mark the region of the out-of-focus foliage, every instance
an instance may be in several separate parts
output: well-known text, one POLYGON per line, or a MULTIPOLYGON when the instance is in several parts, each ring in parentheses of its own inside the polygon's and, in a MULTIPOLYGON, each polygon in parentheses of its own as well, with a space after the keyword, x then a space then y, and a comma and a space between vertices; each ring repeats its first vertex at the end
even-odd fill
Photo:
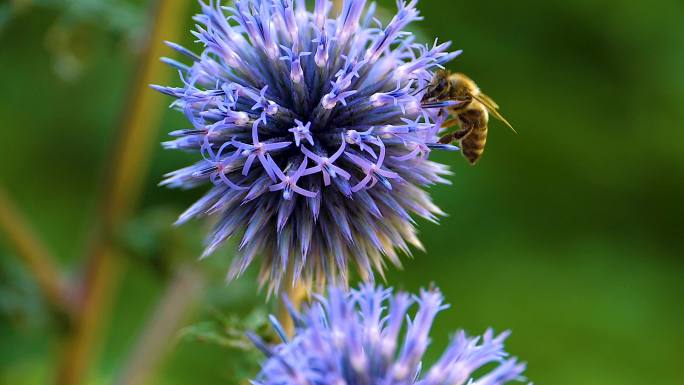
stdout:
MULTIPOLYGON (((472 169, 456 153, 438 158, 454 166, 454 186, 434 188, 434 198, 450 216, 439 226, 420 222, 421 238, 429 252, 406 261, 404 270, 388 270, 389 283, 412 292, 435 281, 453 307, 434 325, 434 351, 441 352, 450 331, 462 327, 475 334, 489 327, 514 330, 508 350, 529 362, 528 376, 539 384, 570 385, 639 384, 680 385, 684 334, 682 237, 684 148, 684 92, 684 6, 678 0, 655 0, 650 2, 533 0, 485 2, 424 0, 419 4, 426 21, 420 24, 425 36, 449 39, 466 51, 450 68, 468 73, 497 101, 521 135, 514 136, 501 125, 493 122, 485 159, 472 169)), ((54 72, 54 58, 44 42, 52 27, 66 16, 62 8, 27 5, 20 12, 10 11, 6 2, 0 2, 0 62, 3 83, 0 89, 0 179, 67 267, 80 261, 107 159, 134 70, 135 52, 120 32, 100 27, 96 18, 75 40, 88 60, 77 78, 68 82, 54 72)), ((195 264, 208 271, 210 286, 189 325, 213 320, 211 309, 243 317, 266 299, 257 295, 252 276, 226 286, 223 281, 230 252, 196 263, 200 251, 161 257, 169 239, 184 233, 189 239, 176 241, 201 250, 196 234, 205 233, 208 223, 200 222, 175 230, 162 224, 200 196, 201 191, 170 191, 156 187, 162 175, 197 158, 152 148, 154 158, 139 213, 121 235, 130 253, 103 351, 104 359, 92 375, 103 384, 113 377, 168 280, 157 259, 195 264)), ((56 364, 59 330, 38 306, 33 285, 15 266, 13 255, 0 235, 0 286, 4 315, 0 317, 0 384, 48 384, 56 364), (25 327, 13 321, 30 317, 25 327)), ((155 381, 156 385, 235 384, 236 370, 229 365, 244 353, 186 339, 176 344, 155 381)), ((157 141, 166 139, 165 132, 186 127, 181 115, 168 111, 157 141)), ((131 3, 142 23, 147 2, 131 3)), ((190 31, 191 14, 179 28, 190 31)), ((382 0, 381 6, 394 8, 394 1, 382 0)))
POLYGON ((28 275, 14 260, 3 258, 0 261, 0 288, 0 318, 1 322, 23 330, 30 330, 37 327, 44 327, 48 320, 46 317, 47 313, 41 303, 39 293, 34 283, 28 275))
POLYGON ((268 310, 262 307, 258 307, 243 317, 235 315, 226 315, 216 310, 210 312, 210 316, 205 320, 182 329, 179 333, 180 340, 187 343, 197 343, 213 345, 232 351, 238 351, 234 358, 224 364, 232 370, 231 380, 235 383, 244 383, 258 372, 261 362, 264 358, 263 353, 257 350, 254 345, 246 336, 248 332, 255 332, 266 340, 275 340, 275 336, 268 321, 268 310))
POLYGON ((199 226, 193 225, 182 228, 169 225, 175 222, 178 213, 171 207, 155 207, 143 212, 125 225, 119 235, 119 243, 125 251, 126 256, 138 262, 146 263, 155 270, 163 274, 171 272, 174 266, 188 261, 187 255, 199 256, 204 235, 199 226))
POLYGON ((256 332, 264 338, 267 334, 271 335, 271 328, 268 322, 268 310, 259 307, 244 317, 239 317, 235 315, 225 315, 216 310, 212 312, 213 316, 210 320, 204 321, 188 326, 179 332, 179 336, 183 339, 189 341, 213 344, 232 349, 237 349, 248 352, 255 350, 255 346, 246 336, 246 332, 256 332))
POLYGON ((123 0, 14 0, 0 5, 0 34, 4 33, 3 28, 13 19, 20 18, 42 9, 57 11, 57 16, 45 34, 44 43, 45 48, 51 55, 52 67, 56 74, 65 81, 76 81, 88 65, 90 57, 89 53, 92 49, 91 45, 98 43, 89 37, 95 29, 105 32, 120 40, 134 50, 138 50, 140 40, 145 24, 144 12, 145 8, 144 2, 123 0))

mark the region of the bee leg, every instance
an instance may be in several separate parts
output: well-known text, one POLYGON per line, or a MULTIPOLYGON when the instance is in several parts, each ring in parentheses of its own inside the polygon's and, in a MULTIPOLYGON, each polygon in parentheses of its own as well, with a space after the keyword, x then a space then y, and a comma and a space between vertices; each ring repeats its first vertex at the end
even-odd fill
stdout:
POLYGON ((443 136, 439 139, 439 143, 442 144, 452 144, 450 143, 454 142, 454 135, 452 134, 448 134, 444 136, 443 136))
POLYGON ((455 118, 447 120, 442 124, 442 128, 443 128, 447 129, 455 126, 460 124, 460 120, 455 118))
POLYGON ((461 140, 467 136, 473 131, 474 127, 473 125, 468 125, 460 130, 453 134, 455 140, 461 140))
MULTIPOLYGON (((456 132, 451 133, 444 136, 438 141, 442 144, 449 144, 456 141, 460 141, 471 133, 474 127, 473 125, 468 125, 462 128, 456 132)), ((443 125, 446 129, 455 125, 460 124, 460 119, 451 119, 447 121, 443 125)))
MULTIPOLYGON (((460 123, 459 119, 450 119, 445 121, 442 125, 442 129, 447 129, 460 124, 460 123)), ((452 143, 455 139, 454 137, 454 133, 450 133, 446 135, 445 135, 439 139, 439 143, 444 144, 448 144, 452 143)))

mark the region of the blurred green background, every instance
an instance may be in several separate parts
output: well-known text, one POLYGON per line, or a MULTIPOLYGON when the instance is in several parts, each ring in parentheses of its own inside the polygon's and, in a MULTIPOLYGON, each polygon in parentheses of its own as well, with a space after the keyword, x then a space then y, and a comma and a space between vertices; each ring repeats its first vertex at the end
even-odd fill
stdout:
MULTIPOLYGON (((473 169, 458 155, 438 154, 436 159, 454 166, 453 185, 434 188, 434 200, 450 215, 439 225, 420 223, 421 237, 428 251, 406 260, 403 270, 389 269, 388 283, 412 291, 436 282, 452 305, 436 322, 430 359, 435 359, 450 332, 460 327, 477 334, 489 326, 514 330, 508 350, 529 363, 528 377, 538 384, 570 385, 581 384, 681 384, 681 363, 684 358, 684 225, 684 129, 684 6, 680 0, 629 1, 607 0, 529 0, 488 2, 424 0, 419 4, 426 20, 418 26, 429 41, 435 35, 466 51, 450 67, 470 74, 497 101, 521 135, 513 135, 502 125, 494 122, 485 159, 473 169)), ((69 272, 75 276, 92 226, 110 152, 131 87, 149 3, 145 1, 4 1, 0 3, 0 181, 69 272)), ((204 271, 205 290, 182 325, 211 321, 217 312, 245 314, 266 299, 255 295, 254 274, 227 286, 222 279, 229 262, 230 249, 202 263, 196 261, 206 223, 196 223, 177 230, 169 229, 172 220, 203 191, 170 191, 156 186, 164 173, 185 165, 194 156, 164 151, 155 143, 141 204, 132 221, 120 233, 126 256, 111 316, 100 351, 103 357, 89 374, 90 384, 106 384, 116 377, 145 322, 179 266, 193 266, 204 271), (170 239, 184 244, 169 254, 164 243, 170 239)), ((46 310, 33 281, 16 260, 13 248, 0 236, 0 384, 50 384, 61 354, 64 327, 46 310)), ((175 338, 154 384, 231 384, 242 353, 196 338, 175 338)), ((182 114, 167 111, 155 141, 163 141, 167 132, 184 127, 182 114)), ((178 29, 189 32, 197 7, 193 2, 178 29)), ((390 10, 394 9, 394 1, 379 1, 390 10)), ((157 96, 159 105, 170 103, 166 97, 157 96)), ((158 78, 171 79, 171 69, 158 78)))

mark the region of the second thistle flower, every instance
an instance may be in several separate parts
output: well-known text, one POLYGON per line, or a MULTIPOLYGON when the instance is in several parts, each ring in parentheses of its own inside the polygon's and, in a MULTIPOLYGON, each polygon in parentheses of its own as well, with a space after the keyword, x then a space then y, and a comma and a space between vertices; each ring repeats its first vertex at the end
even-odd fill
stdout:
POLYGON ((191 127, 171 134, 177 138, 164 144, 167 148, 200 152, 203 158, 198 163, 169 174, 163 184, 184 189, 210 183, 211 190, 180 217, 179 222, 210 214, 220 218, 207 242, 206 256, 231 237, 241 237, 239 249, 229 276, 239 276, 258 255, 262 258, 261 280, 273 291, 279 287, 286 271, 292 271, 294 281, 302 280, 307 284, 346 280, 350 264, 356 265, 364 278, 371 279, 374 271, 382 271, 386 258, 398 265, 397 249, 408 252, 409 244, 420 247, 415 231, 412 214, 434 221, 441 212, 422 187, 445 181, 446 168, 427 159, 432 149, 456 149, 435 143, 442 119, 437 109, 425 109, 421 104, 423 91, 437 69, 458 54, 446 52, 449 43, 427 46, 416 43, 412 34, 403 30, 410 23, 420 19, 415 1, 397 1, 398 14, 385 26, 374 19, 375 7, 364 0, 344 0, 340 15, 331 16, 331 1, 317 0, 313 10, 308 10, 303 0, 238 0, 232 8, 217 3, 202 4, 194 34, 203 47, 201 55, 170 43, 190 61, 190 65, 164 59, 180 71, 183 87, 155 87, 176 99, 172 106, 185 113, 191 127))
POLYGON ((367 284, 357 290, 345 291, 331 287, 326 296, 317 296, 317 300, 301 312, 292 311, 292 317, 297 327, 294 336, 290 339, 277 321, 273 320, 274 327, 284 342, 270 348, 253 334, 252 339, 267 356, 260 373, 252 384, 258 385, 501 385, 514 381, 524 381, 523 373, 527 365, 509 357, 503 347, 509 332, 496 335, 490 329, 482 337, 469 337, 463 330, 456 333, 437 362, 429 368, 422 365, 430 343, 430 334, 434 320, 439 312, 447 308, 439 291, 422 291, 418 297, 367 284), (409 309, 417 303, 415 314, 409 309))

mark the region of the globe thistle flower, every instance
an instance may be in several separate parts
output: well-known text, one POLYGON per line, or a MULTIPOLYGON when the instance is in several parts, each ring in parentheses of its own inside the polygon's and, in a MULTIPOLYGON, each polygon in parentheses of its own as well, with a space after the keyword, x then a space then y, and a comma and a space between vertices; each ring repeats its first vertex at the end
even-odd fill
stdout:
POLYGON ((442 355, 431 368, 423 368, 421 362, 430 342, 429 336, 431 327, 437 313, 446 308, 441 294, 437 290, 422 291, 418 297, 412 297, 404 293, 393 294, 391 290, 366 285, 349 293, 332 287, 327 297, 319 297, 315 303, 301 313, 290 310, 296 325, 295 337, 289 340, 276 320, 271 320, 284 342, 272 348, 263 343, 258 337, 250 336, 255 343, 268 357, 256 379, 254 385, 345 385, 358 384, 381 385, 463 385, 498 385, 517 380, 522 381, 525 365, 512 358, 507 358, 503 343, 510 333, 495 334, 489 329, 482 337, 468 337, 464 331, 457 332, 442 355), (409 309, 415 302, 419 305, 413 317, 409 317, 409 309), (477 370, 479 378, 472 378, 477 370))
POLYGON ((243 273, 258 255, 262 258, 261 282, 273 290, 278 288, 287 270, 296 283, 346 282, 350 263, 357 266, 363 279, 372 280, 374 270, 381 272, 387 260, 399 265, 398 250, 409 253, 409 244, 420 248, 412 214, 433 221, 442 213, 422 187, 445 182, 446 167, 426 159, 433 149, 454 150, 458 148, 435 143, 446 103, 421 104, 423 94, 436 69, 459 54, 446 52, 450 44, 419 45, 404 27, 420 18, 416 1, 397 1, 398 13, 385 27, 374 17, 375 5, 366 6, 366 0, 344 0, 340 14, 332 18, 330 0, 316 0, 313 10, 306 10, 305 0, 236 0, 233 7, 224 7, 218 2, 202 3, 194 35, 203 46, 201 55, 174 44, 168 44, 192 62, 188 65, 169 59, 163 59, 180 71, 183 87, 154 87, 177 100, 171 105, 185 114, 192 127, 170 133, 175 139, 164 144, 168 148, 201 153, 203 160, 167 175, 164 185, 185 189, 211 183, 209 192, 179 217, 178 224, 200 216, 213 215, 219 219, 208 239, 204 257, 213 253, 229 238, 240 237, 239 248, 229 274, 230 280, 243 273))

